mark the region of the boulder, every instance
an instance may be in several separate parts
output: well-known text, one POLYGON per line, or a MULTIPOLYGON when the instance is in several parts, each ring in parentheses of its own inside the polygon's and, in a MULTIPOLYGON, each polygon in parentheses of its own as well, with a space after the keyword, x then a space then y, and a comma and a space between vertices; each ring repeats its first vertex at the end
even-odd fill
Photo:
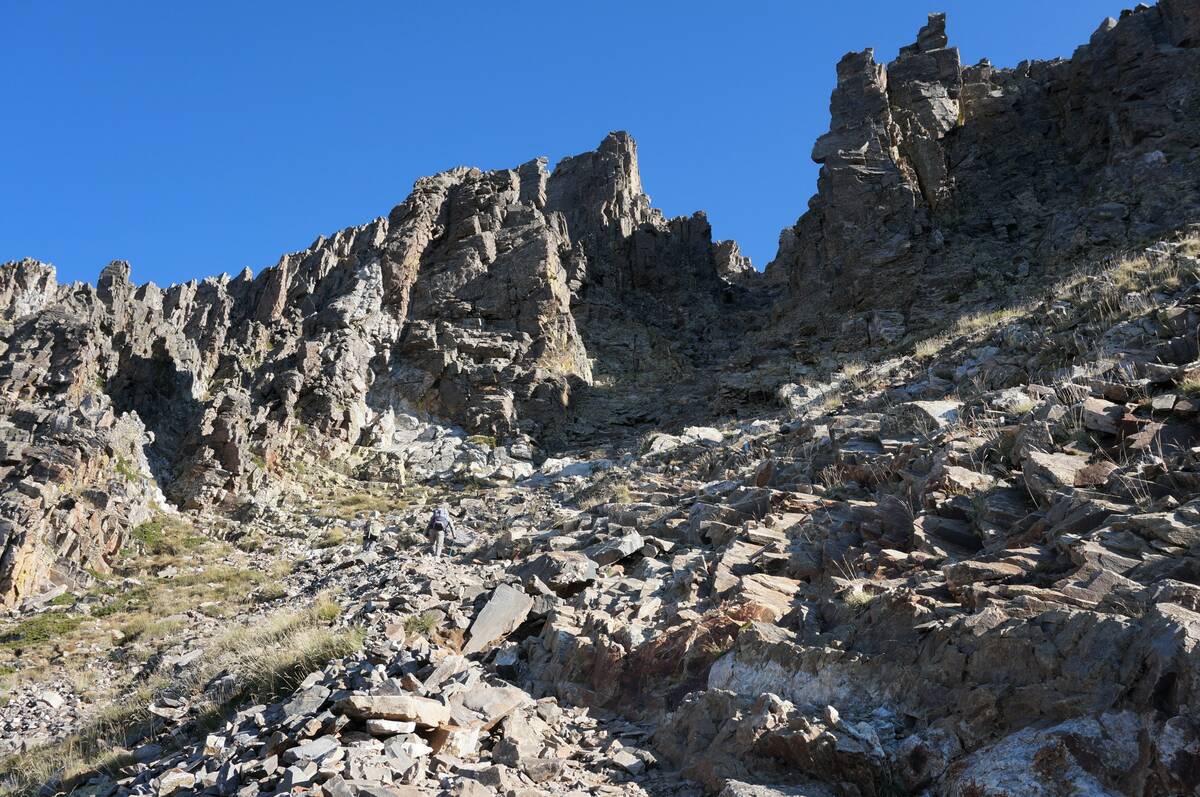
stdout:
POLYGON ((463 650, 463 655, 470 655, 483 651, 516 629, 527 617, 533 605, 533 599, 522 591, 508 584, 501 584, 493 592, 486 604, 473 621, 468 632, 468 641, 463 650))
POLYGON ((583 553, 574 551, 551 551, 534 556, 514 568, 512 572, 523 582, 527 583, 534 578, 538 579, 561 597, 569 597, 576 594, 597 579, 597 563, 583 553))
POLYGON ((435 700, 412 695, 352 695, 339 701, 335 707, 338 712, 354 718, 366 720, 376 719, 411 722, 426 728, 434 728, 450 720, 450 710, 448 706, 435 700))
POLYGON ((1023 462, 1023 477, 1026 485, 1032 495, 1039 501, 1047 501, 1052 493, 1077 486, 1077 475, 1089 465, 1086 458, 1078 455, 1062 453, 1049 453, 1037 451, 1031 451, 1023 462))
POLYGON ((590 559, 600 566, 605 566, 617 563, 625 558, 641 551, 644 543, 641 535, 636 530, 628 530, 620 535, 601 542, 589 548, 585 552, 590 559))
POLYGON ((1090 430, 1110 435, 1117 435, 1120 429, 1120 422, 1126 411, 1124 406, 1097 398, 1089 397, 1083 403, 1080 409, 1084 426, 1090 430))
POLYGON ((901 435, 917 434, 928 435, 941 431, 957 421, 961 405, 959 401, 916 401, 899 404, 889 410, 881 427, 883 433, 901 435))

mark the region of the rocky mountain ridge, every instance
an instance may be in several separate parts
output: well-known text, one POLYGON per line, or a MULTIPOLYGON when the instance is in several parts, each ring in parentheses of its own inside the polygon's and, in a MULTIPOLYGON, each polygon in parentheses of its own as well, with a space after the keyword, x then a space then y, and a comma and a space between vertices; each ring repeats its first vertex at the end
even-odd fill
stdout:
POLYGON ((789 283, 792 302, 808 322, 828 311, 887 319, 891 336, 906 323, 919 329, 1003 291, 1013 281, 1035 282, 1073 258, 1132 242, 1148 243, 1197 218, 1198 96, 1193 76, 1198 68, 1200 21, 1192 2, 1159 2, 1106 20, 1069 60, 1025 62, 1013 69, 996 69, 986 60, 964 67, 945 33, 945 15, 934 14, 912 44, 886 65, 875 63, 873 50, 847 54, 838 65, 838 82, 831 99, 831 130, 814 144, 812 158, 822 165, 817 192, 797 224, 782 234, 779 252, 766 271, 789 283))
MULTIPOLYGON (((529 451, 534 436, 546 444, 582 424, 567 413, 574 393, 591 387, 597 353, 607 373, 664 391, 658 371, 693 372, 714 360, 723 345, 712 338, 720 318, 722 334, 737 320, 726 309, 745 290, 725 277, 745 273, 734 248, 715 244, 703 215, 666 221, 642 192, 633 141, 625 134, 611 134, 594 153, 564 160, 551 176, 542 159, 505 172, 458 169, 418 181, 411 196, 385 219, 342 231, 254 276, 250 272, 168 287, 131 284, 129 264, 117 262, 104 269, 96 285, 56 285, 51 267, 27 260, 0 269, 6 333, 0 364, 4 393, 22 409, 45 416, 87 403, 146 426, 150 472, 173 504, 183 507, 235 507, 248 496, 270 492, 280 460, 309 441, 334 458, 370 449, 370 468, 401 480, 406 467, 422 471, 409 446, 433 418, 529 451)), ((17 562, 53 560, 56 549, 60 558, 103 569, 103 557, 86 554, 49 519, 59 495, 23 495, 19 485, 33 461, 62 454, 29 424, 14 410, 9 502, 24 518, 5 534, 0 581, 9 600, 30 595, 30 585, 7 574, 28 569, 17 562)), ((609 401, 592 418, 617 416, 609 401)), ((87 516, 104 518, 107 506, 87 516)))

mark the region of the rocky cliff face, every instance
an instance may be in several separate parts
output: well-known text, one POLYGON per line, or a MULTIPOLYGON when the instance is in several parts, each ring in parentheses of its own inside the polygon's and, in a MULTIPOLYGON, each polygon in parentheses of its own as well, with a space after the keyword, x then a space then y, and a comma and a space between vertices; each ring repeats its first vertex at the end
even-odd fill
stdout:
MULTIPOLYGON (((781 236, 780 252, 760 281, 733 241, 714 242, 704 214, 666 220, 642 189, 634 141, 624 133, 609 134, 596 151, 565 159, 550 173, 543 159, 497 173, 461 168, 418 181, 410 197, 385 218, 323 238, 268 269, 162 288, 131 283, 129 265, 114 262, 93 286, 59 286, 50 267, 26 261, 0 270, 0 306, 6 327, 0 393, 24 407, 58 406, 72 412, 86 396, 147 427, 147 473, 178 506, 233 508, 250 495, 270 495, 297 449, 352 461, 366 472, 398 479, 406 467, 428 472, 458 455, 453 433, 434 455, 416 455, 411 445, 431 419, 515 445, 520 455, 705 416, 774 394, 777 383, 750 374, 764 363, 760 340, 794 340, 838 313, 842 348, 895 341, 908 328, 933 324, 1051 271, 1080 253, 1117 248, 1200 219, 1200 96, 1195 3, 1166 0, 1107 22, 1069 61, 1025 64, 1014 70, 962 66, 938 14, 890 65, 875 64, 871 50, 847 55, 839 64, 830 131, 812 149, 823 169, 809 212, 781 236), (777 284, 787 284, 772 321, 764 310, 777 284)), ((495 466, 520 469, 502 448, 481 456, 495 466)))
POLYGON ((1146 241, 1195 220, 1200 209, 1200 84, 1200 20, 1192 0, 1166 0, 1107 20, 1069 60, 1023 63, 1015 69, 996 69, 986 61, 964 68, 945 34, 945 15, 933 14, 914 42, 887 65, 876 63, 872 49, 846 55, 838 65, 830 131, 816 142, 811 157, 822 165, 816 195, 796 225, 782 233, 779 252, 767 271, 789 282, 790 308, 804 318, 826 313, 895 316, 918 327, 941 321, 982 300, 1006 295, 1013 282, 1030 284, 1080 255, 1146 241))
MULTIPOLYGON (((248 272, 163 288, 132 285, 128 263, 112 263, 94 286, 56 284, 52 267, 24 260, 0 269, 0 297, 7 342, 0 351, 0 395, 33 413, 97 405, 149 433, 143 454, 125 456, 131 464, 148 459, 148 473, 179 506, 234 508, 248 496, 269 493, 291 452, 310 443, 335 458, 369 448, 374 470, 400 478, 422 423, 434 419, 529 449, 530 440, 553 441, 567 434, 572 394, 591 385, 595 360, 609 373, 655 372, 656 345, 668 348, 684 368, 713 355, 705 336, 716 327, 717 307, 735 291, 725 276, 746 270, 726 253, 721 267, 703 215, 666 221, 642 190, 633 139, 615 132, 595 152, 564 160, 551 175, 543 159, 497 173, 461 168, 418 181, 411 196, 385 218, 323 238, 255 276, 248 272)), ((11 601, 46 583, 55 561, 90 564, 52 533, 25 519, 6 532, 4 573, 37 572, 39 576, 4 577, 3 592, 11 601)), ((110 506, 105 517, 113 538, 99 547, 110 552, 121 546, 120 533, 141 515, 110 506)), ((25 475, 21 468, 8 471, 5 489, 15 496, 25 475)), ((82 455, 102 474, 105 468, 85 448, 82 455)), ((593 413, 588 431, 607 424, 593 413)))

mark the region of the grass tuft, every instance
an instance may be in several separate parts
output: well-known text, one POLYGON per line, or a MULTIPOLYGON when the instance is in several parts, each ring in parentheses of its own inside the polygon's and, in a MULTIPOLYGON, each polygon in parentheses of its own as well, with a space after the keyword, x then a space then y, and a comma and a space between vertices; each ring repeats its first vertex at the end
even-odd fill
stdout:
POLYGON ((136 542, 143 553, 153 556, 176 556, 188 551, 196 550, 206 542, 206 538, 195 533, 191 526, 183 520, 165 515, 160 515, 138 526, 131 533, 131 539, 136 542))
POLYGON ((317 549, 325 549, 337 547, 345 543, 348 539, 348 535, 346 529, 339 527, 334 527, 322 533, 313 543, 313 547, 317 549))

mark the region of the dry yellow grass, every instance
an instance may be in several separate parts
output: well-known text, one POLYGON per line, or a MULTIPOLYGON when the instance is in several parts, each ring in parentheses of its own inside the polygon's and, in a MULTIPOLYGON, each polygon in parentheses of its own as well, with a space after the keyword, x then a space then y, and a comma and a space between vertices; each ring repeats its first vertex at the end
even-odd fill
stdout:
MULTIPOLYGON (((912 355, 919 360, 927 360, 936 356, 957 337, 970 337, 989 332, 1007 323, 1043 314, 1055 302, 1064 301, 1092 320, 1112 324, 1138 315, 1153 307, 1152 293, 1163 290, 1174 290, 1200 277, 1178 256, 1154 256, 1138 253, 1114 261, 1111 265, 1098 269, 1092 264, 1085 265, 1067 277, 1051 285, 1042 297, 1001 307, 978 311, 959 317, 947 332, 918 341, 913 344, 912 355)), ((1176 255, 1195 257, 1200 251, 1200 237, 1191 237, 1181 241, 1176 255)), ((1037 325, 1045 324, 1045 318, 1037 318, 1037 325)))
POLYGON ((409 499, 407 490, 403 490, 395 494, 379 495, 365 491, 361 491, 338 495, 331 500, 329 504, 322 509, 321 514, 327 517, 350 519, 361 513, 376 511, 384 513, 393 511, 406 505, 409 499))
POLYGON ((328 596, 322 595, 307 610, 281 611, 255 623, 234 630, 212 642, 197 665, 175 678, 158 676, 99 713, 82 730, 58 742, 8 758, 0 764, 0 794, 34 794, 46 783, 63 782, 129 763, 125 748, 162 722, 147 710, 158 694, 169 691, 194 703, 201 726, 218 721, 224 714, 243 702, 268 701, 293 690, 308 673, 332 660, 349 654, 361 647, 362 635, 358 630, 336 630, 329 626, 340 614, 340 606, 328 596), (220 695, 205 695, 204 687, 221 671, 234 675, 234 687, 220 695))

